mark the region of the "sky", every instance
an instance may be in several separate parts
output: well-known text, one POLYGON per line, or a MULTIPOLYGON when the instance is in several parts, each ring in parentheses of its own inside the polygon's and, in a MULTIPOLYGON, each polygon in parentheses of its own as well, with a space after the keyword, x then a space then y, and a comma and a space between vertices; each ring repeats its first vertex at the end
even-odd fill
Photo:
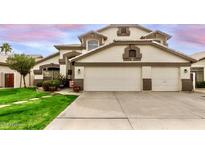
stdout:
MULTIPOLYGON (((9 43, 15 53, 35 54, 40 55, 47 56, 57 51, 53 46, 59 44, 67 44, 80 43, 78 37, 80 35, 91 30, 96 30, 107 25, 102 24, 53 24, 49 25, 43 24, 25 24, 21 25, 15 24, 0 24, 0 45, 5 42, 9 43)), ((201 51, 205 51, 205 25, 193 24, 182 25, 172 24, 164 25, 166 24, 141 24, 144 26, 152 30, 159 30, 167 33, 173 36, 168 42, 170 48, 177 50, 184 53, 188 55, 201 51)))

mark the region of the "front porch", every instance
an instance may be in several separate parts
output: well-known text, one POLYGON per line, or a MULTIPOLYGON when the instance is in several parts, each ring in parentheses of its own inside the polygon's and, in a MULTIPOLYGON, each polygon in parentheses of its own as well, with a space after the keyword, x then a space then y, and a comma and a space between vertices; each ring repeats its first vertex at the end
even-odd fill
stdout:
POLYGON ((191 70, 191 72, 195 73, 195 81, 197 82, 201 82, 205 81, 205 67, 192 67, 191 70))

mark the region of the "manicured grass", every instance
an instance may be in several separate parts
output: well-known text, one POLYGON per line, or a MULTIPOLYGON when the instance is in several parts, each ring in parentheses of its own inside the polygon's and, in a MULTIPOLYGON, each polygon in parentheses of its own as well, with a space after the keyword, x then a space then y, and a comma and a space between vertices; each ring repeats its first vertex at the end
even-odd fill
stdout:
POLYGON ((9 89, 0 89, 0 105, 5 104, 11 103, 17 101, 18 101, 29 100, 27 99, 38 97, 36 98, 46 95, 48 95, 48 93, 44 92, 39 92, 34 89, 36 88, 13 88, 9 89))
POLYGON ((0 129, 3 130, 39 130, 44 128, 61 112, 72 102, 78 97, 76 96, 75 96, 53 95, 52 97, 46 98, 40 98, 39 100, 31 101, 28 102, 23 104, 13 105, 12 105, 8 107, 0 108, 0 129))

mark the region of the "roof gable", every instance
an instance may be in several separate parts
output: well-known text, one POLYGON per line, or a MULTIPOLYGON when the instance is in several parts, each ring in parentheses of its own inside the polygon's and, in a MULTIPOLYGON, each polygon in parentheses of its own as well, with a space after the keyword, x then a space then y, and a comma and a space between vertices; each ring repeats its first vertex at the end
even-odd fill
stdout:
POLYGON ((126 27, 131 27, 138 28, 147 32, 152 32, 152 30, 138 24, 112 24, 108 25, 102 28, 97 30, 97 32, 101 32, 100 33, 107 29, 111 28, 126 27))
POLYGON ((96 35, 100 37, 101 37, 106 40, 108 38, 102 34, 99 33, 94 31, 90 31, 88 32, 83 34, 79 36, 80 41, 81 40, 85 37, 91 35, 96 35))
POLYGON ((40 63, 55 57, 60 55, 60 52, 56 52, 56 53, 50 55, 36 62, 36 65, 40 63))
MULTIPOLYGON (((161 45, 150 40, 140 40, 136 41, 114 41, 114 42, 107 45, 105 45, 96 49, 92 50, 89 52, 85 54, 83 54, 72 59, 70 60, 73 61, 77 61, 81 60, 85 58, 93 55, 112 47, 119 46, 123 46, 134 45, 138 46, 139 45, 151 46, 159 49, 164 52, 168 53, 173 56, 177 57, 181 59, 183 59, 189 62, 195 62, 196 60, 184 54, 171 49, 166 47, 166 46, 161 45)), ((122 50, 124 49, 115 49, 115 51, 122 50)), ((113 59, 115 58, 114 55, 112 55, 113 59)), ((120 53, 120 57, 121 55, 123 53, 120 53)), ((118 52, 115 53, 118 54, 118 52)), ((156 53, 151 53, 154 54, 156 53)), ((149 56, 151 57, 150 54, 149 56)), ((166 62, 166 59, 165 60, 166 62)))
POLYGON ((153 36, 157 34, 161 35, 162 36, 167 38, 167 40, 171 38, 172 36, 164 32, 157 30, 158 31, 154 31, 147 34, 141 37, 142 38, 149 38, 149 36, 153 36))

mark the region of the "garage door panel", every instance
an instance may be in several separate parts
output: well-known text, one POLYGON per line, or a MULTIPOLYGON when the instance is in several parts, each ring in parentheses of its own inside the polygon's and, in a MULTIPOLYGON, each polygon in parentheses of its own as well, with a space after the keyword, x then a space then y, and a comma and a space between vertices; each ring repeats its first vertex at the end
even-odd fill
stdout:
POLYGON ((85 70, 84 89, 87 91, 140 91, 141 89, 141 70, 140 68, 132 67, 86 67, 85 70))
POLYGON ((179 91, 179 68, 173 67, 153 67, 152 70, 152 90, 155 91, 179 91))

